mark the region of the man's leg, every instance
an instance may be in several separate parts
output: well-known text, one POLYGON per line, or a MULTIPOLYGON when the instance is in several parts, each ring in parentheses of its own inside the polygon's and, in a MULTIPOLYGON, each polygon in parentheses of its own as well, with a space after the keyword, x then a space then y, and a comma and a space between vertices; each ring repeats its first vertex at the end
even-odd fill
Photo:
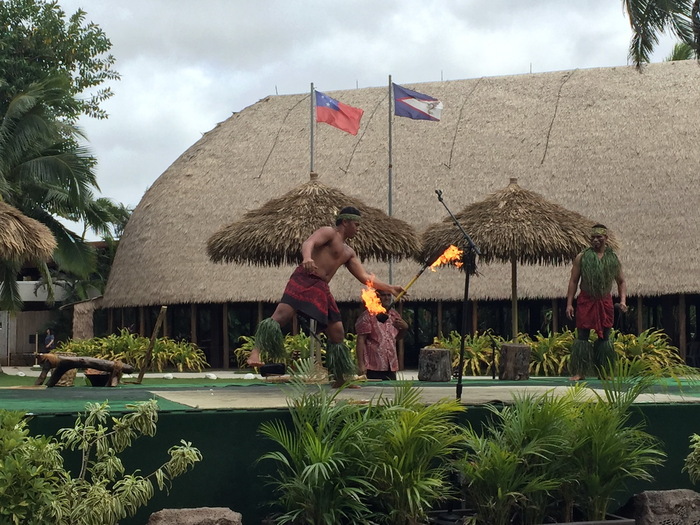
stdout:
POLYGON ((355 364, 351 358, 349 349, 344 343, 345 332, 341 321, 337 321, 328 325, 325 331, 328 339, 326 358, 326 365, 334 380, 332 387, 338 388, 350 380, 355 371, 355 364))
POLYGON ((589 340, 590 330, 586 329, 578 329, 578 335, 572 344, 569 365, 572 375, 569 380, 577 381, 584 379, 592 371, 593 361, 593 345, 589 340))
POLYGON ((264 363, 261 358, 260 352, 261 348, 270 353, 276 355, 283 351, 283 336, 280 328, 286 326, 292 319, 296 312, 290 305, 283 303, 279 303, 271 317, 262 321, 258 326, 255 336, 256 347, 252 349, 250 356, 247 360, 247 364, 252 367, 261 367, 264 363))
POLYGON ((612 366, 616 359, 616 354, 609 337, 611 332, 611 328, 605 328, 603 332, 603 338, 595 341, 593 345, 593 355, 596 369, 599 378, 606 378, 608 372, 612 372, 612 366))

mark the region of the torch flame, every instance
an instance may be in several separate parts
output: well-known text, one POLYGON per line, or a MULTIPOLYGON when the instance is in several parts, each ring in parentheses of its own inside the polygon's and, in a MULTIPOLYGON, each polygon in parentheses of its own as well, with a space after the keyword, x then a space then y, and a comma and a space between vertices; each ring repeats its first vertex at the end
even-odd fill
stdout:
POLYGON ((368 281, 366 284, 368 288, 364 288, 361 293, 362 299, 368 311, 373 315, 381 314, 382 313, 386 313, 386 309, 382 306, 381 301, 377 295, 372 281, 368 281))
POLYGON ((436 272, 435 268, 448 263, 453 262, 456 267, 460 268, 464 264, 459 260, 464 252, 454 245, 450 245, 438 258, 434 263, 430 265, 431 271, 436 272))

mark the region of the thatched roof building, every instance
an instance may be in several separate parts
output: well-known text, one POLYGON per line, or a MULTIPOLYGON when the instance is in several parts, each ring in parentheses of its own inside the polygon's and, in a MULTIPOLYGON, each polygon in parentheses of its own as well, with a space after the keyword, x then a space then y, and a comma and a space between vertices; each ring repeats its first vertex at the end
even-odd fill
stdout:
MULTIPOLYGON (((441 188, 445 202, 455 212, 506 186, 513 176, 520 186, 609 227, 616 235, 631 297, 700 293, 700 261, 696 228, 700 221, 698 174, 700 157, 700 68, 695 61, 650 64, 641 74, 630 66, 427 83, 407 86, 440 99, 445 104, 440 123, 393 118, 393 214, 419 231, 447 216, 434 191, 441 188)), ((216 230, 309 180, 309 93, 266 97, 216 126, 185 152, 151 186, 135 210, 120 243, 104 299, 104 307, 249 301, 278 301, 292 267, 272 268, 210 262, 205 244, 216 230)), ((387 86, 328 93, 343 103, 366 110, 357 137, 321 123, 316 129, 315 168, 322 182, 381 210, 387 207, 388 120, 389 98, 387 86)), ((570 269, 566 266, 523 266, 519 271, 520 298, 564 298, 570 269)), ((463 288, 461 273, 449 268, 426 274, 409 290, 412 300, 460 300, 463 288)), ((475 300, 510 298, 509 265, 495 263, 479 266, 480 275, 472 280, 470 295, 475 300)), ((361 286, 342 269, 330 285, 338 300, 357 300, 361 286)), ((394 265, 394 282, 407 283, 419 268, 411 260, 394 265)), ((365 265, 386 280, 388 264, 369 261, 365 265)))

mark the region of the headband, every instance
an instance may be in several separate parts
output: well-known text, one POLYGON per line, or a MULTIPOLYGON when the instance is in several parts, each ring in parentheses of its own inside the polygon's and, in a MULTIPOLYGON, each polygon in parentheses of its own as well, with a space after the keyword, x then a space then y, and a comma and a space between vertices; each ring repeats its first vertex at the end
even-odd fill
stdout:
POLYGON ((360 221, 361 217, 360 215, 351 213, 342 213, 337 216, 338 221, 339 220, 343 220, 360 221))
POLYGON ((598 227, 596 228, 592 228, 591 233, 591 235, 602 235, 607 236, 607 229, 602 227, 598 227))

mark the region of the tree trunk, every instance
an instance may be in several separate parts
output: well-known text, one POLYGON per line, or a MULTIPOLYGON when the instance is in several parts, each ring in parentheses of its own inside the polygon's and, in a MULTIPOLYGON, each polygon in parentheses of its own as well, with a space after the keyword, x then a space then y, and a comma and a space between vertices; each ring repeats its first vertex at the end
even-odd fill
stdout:
POLYGON ((529 346, 524 344, 514 344, 508 343, 501 346, 501 356, 499 366, 499 379, 504 380, 520 380, 529 379, 529 369, 531 350, 529 346))

